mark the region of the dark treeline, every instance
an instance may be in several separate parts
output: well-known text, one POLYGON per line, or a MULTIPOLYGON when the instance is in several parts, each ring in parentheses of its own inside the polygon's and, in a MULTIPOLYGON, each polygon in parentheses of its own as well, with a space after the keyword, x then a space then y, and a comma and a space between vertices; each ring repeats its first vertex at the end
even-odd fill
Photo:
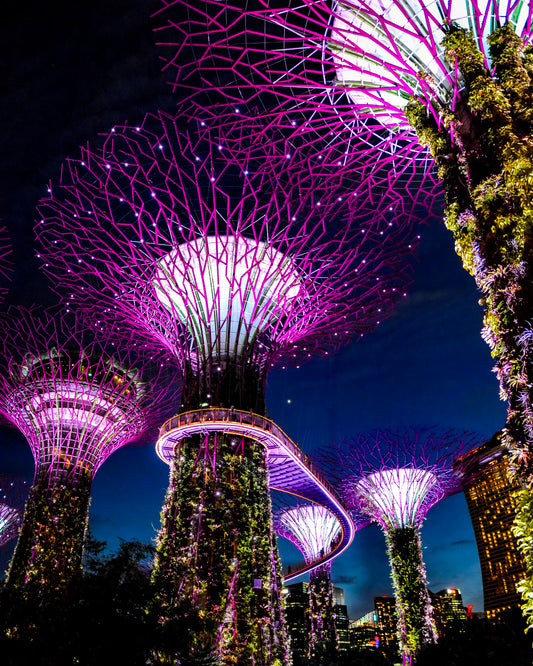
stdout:
MULTIPOLYGON (((106 544, 89 536, 86 541, 83 575, 67 598, 41 608, 8 599, 2 589, 0 612, 0 663, 4 666, 155 666, 171 663, 187 666, 212 665, 219 663, 211 654, 197 652, 191 655, 190 638, 194 633, 194 615, 186 612, 175 618, 162 629, 157 616, 149 611, 152 594, 150 578, 154 547, 137 541, 122 541, 115 552, 106 554, 106 544), (181 655, 170 662, 161 655, 181 655)), ((418 656, 415 666, 529 666, 533 661, 530 639, 526 636, 521 615, 518 609, 498 625, 477 617, 450 629, 437 645, 426 647, 418 656)), ((375 649, 367 648, 340 654, 327 662, 295 662, 294 666, 391 666, 399 661, 387 657, 375 649)))

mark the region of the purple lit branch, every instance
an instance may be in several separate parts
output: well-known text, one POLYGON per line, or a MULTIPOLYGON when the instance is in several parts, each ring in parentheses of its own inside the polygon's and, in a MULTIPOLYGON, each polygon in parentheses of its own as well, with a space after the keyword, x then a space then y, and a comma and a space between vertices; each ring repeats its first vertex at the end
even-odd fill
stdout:
MULTIPOLYGON (((231 99, 236 107, 256 106, 262 109, 265 117, 292 126, 295 132, 319 136, 341 146, 361 162, 372 152, 374 167, 392 168, 407 182, 426 182, 434 197, 438 190, 432 171, 432 161, 426 149, 421 147, 413 133, 404 127, 399 132, 374 121, 385 114, 369 108, 369 100, 381 102, 380 92, 353 81, 358 76, 347 73, 353 61, 352 6, 362 7, 364 3, 330 3, 325 0, 291 1, 278 9, 266 0, 249 0, 243 3, 221 3, 215 0, 199 3, 182 0, 163 0, 161 9, 156 13, 156 37, 168 80, 181 95, 188 88, 200 106, 218 108, 220 97, 231 99)), ((399 59, 403 54, 394 41, 401 41, 395 33, 389 46, 389 34, 371 33, 362 46, 375 42, 384 52, 389 51, 399 59)), ((368 58, 363 64, 371 73, 378 65, 368 58)), ((386 72, 379 82, 390 89, 390 74, 386 72)), ((419 27, 414 16, 412 31, 419 27)), ((373 13, 379 16, 381 10, 376 6, 373 13)), ((400 97, 400 93, 393 89, 392 96, 400 97)), ((369 86, 376 86, 374 75, 369 86)), ((406 16, 402 23, 407 26, 409 20, 406 16)), ((411 36, 407 27, 403 34, 411 36)))
POLYGON ((263 119, 250 119, 229 129, 225 148, 223 127, 190 120, 187 130, 177 125, 186 121, 161 114, 147 117, 141 128, 117 127, 105 138, 101 150, 83 150, 80 159, 67 162, 60 183, 40 205, 41 220, 35 225, 45 269, 70 291, 71 301, 96 302, 117 313, 124 322, 167 348, 184 364, 196 367, 208 358, 246 357, 256 363, 297 362, 310 356, 318 345, 328 351, 355 334, 366 333, 382 320, 405 291, 409 276, 408 258, 416 242, 414 204, 350 176, 358 171, 353 160, 334 168, 326 145, 324 154, 331 164, 315 171, 312 167, 320 162, 316 147, 300 146, 291 154, 281 154, 266 144, 260 160, 255 138, 263 119))
POLYGON ((274 526, 278 535, 286 538, 301 551, 304 556, 306 563, 318 560, 326 554, 340 534, 340 524, 336 517, 326 508, 317 504, 303 504, 291 505, 279 502, 277 509, 274 514, 274 526))
POLYGON ((18 536, 22 520, 24 503, 28 489, 26 482, 19 480, 12 480, 5 476, 0 476, 0 548, 2 547, 18 536))
POLYGON ((445 432, 416 429, 401 432, 379 431, 366 435, 360 435, 337 446, 320 450, 321 463, 335 478, 335 482, 343 488, 345 501, 349 507, 365 513, 385 529, 421 525, 429 509, 445 497, 461 489, 460 477, 452 469, 452 465, 457 458, 481 443, 481 439, 472 433, 451 431, 445 432))
POLYGON ((111 453, 158 423, 173 405, 165 393, 166 387, 148 383, 147 373, 158 376, 160 369, 130 340, 123 338, 119 351, 114 347, 118 338, 116 332, 100 334, 98 338, 84 330, 79 321, 72 316, 59 320, 50 313, 11 307, 1 318, 3 334, 0 344, 0 360, 3 370, 0 374, 0 412, 26 436, 36 463, 36 476, 43 474, 50 478, 75 478, 86 475, 92 476, 111 453))

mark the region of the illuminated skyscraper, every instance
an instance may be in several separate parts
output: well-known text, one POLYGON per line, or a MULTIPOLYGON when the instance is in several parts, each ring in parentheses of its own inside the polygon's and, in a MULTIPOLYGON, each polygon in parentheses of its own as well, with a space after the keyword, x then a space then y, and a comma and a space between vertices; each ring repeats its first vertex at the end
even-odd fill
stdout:
POLYGON ((375 610, 377 617, 377 621, 380 649, 390 654, 396 654, 398 650, 397 628, 398 624, 396 608, 396 602, 394 597, 381 596, 374 598, 375 610))
POLYGON ((302 581, 284 587, 285 601, 284 606, 287 630, 290 637, 291 653, 295 664, 307 659, 310 628, 309 617, 309 595, 307 582, 302 581))
POLYGON ((431 594, 434 612, 434 617, 438 632, 440 636, 445 635, 447 630, 452 628, 456 628, 461 624, 466 622, 467 617, 460 590, 455 588, 446 588, 436 593, 431 594))
POLYGON ((466 481, 465 494, 474 530, 480 561, 483 585, 485 615, 490 619, 498 618, 504 612, 520 606, 520 596, 516 589, 517 582, 525 577, 526 573, 525 563, 518 549, 517 540, 513 534, 512 527, 516 512, 516 502, 513 497, 513 491, 518 490, 518 485, 511 482, 508 477, 509 457, 500 442, 499 434, 489 441, 461 458, 457 464, 463 465, 466 481))

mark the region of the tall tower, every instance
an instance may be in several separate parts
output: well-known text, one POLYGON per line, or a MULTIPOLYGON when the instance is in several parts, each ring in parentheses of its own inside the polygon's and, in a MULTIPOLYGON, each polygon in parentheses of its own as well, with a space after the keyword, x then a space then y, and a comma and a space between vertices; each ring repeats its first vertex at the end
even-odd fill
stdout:
POLYGON ((419 648, 437 639, 422 553, 420 529, 427 512, 444 497, 460 489, 459 477, 452 472, 452 463, 459 454, 471 449, 476 439, 471 434, 450 432, 443 434, 413 429, 397 433, 386 431, 372 433, 343 442, 337 448, 321 449, 320 453, 328 469, 344 489, 344 496, 347 506, 366 515, 383 529, 386 541, 396 602, 398 636, 404 664, 411 664, 419 648))
POLYGON ((512 494, 519 489, 518 483, 511 480, 509 473, 509 455, 500 442, 500 435, 498 433, 490 440, 467 454, 457 461, 457 465, 464 477, 464 490, 474 530, 479 555, 483 585, 485 615, 491 619, 500 618, 503 613, 520 606, 520 595, 516 590, 518 582, 526 577, 526 566, 518 547, 518 542, 512 530, 517 504, 512 494))
MULTIPOLYGON (((293 506, 279 502, 274 517, 274 523, 277 534, 286 538, 300 550, 307 562, 317 561, 330 550, 330 544, 339 538, 341 527, 337 519, 330 511, 318 505, 300 503, 293 506)), ((337 632, 335 622, 333 591, 331 576, 331 561, 312 569, 310 573, 308 593, 309 597, 309 612, 310 628, 308 646, 308 654, 311 659, 332 659, 338 648, 337 632)))
POLYGON ((374 328, 404 291, 406 261, 416 241, 412 215, 400 196, 389 195, 351 178, 349 164, 333 164, 326 144, 322 162, 316 145, 281 154, 268 141, 258 142, 263 119, 237 121, 229 130, 184 116, 147 116, 142 127, 115 127, 98 151, 84 150, 80 159, 70 160, 59 183, 40 207, 42 219, 36 226, 45 267, 75 300, 112 310, 129 327, 173 354, 182 379, 183 390, 180 413, 176 417, 180 434, 165 457, 170 466, 170 483, 163 510, 154 575, 157 592, 153 607, 165 630, 184 632, 186 652, 215 651, 225 664, 237 659, 260 665, 286 659, 280 598, 281 586, 269 496, 265 447, 254 424, 265 411, 265 381, 270 368, 301 363, 316 354, 327 354, 345 340, 374 328))
POLYGON ((6 589, 15 599, 29 601, 34 609, 56 603, 64 605, 81 570, 83 543, 88 517, 91 484, 96 471, 116 449, 139 436, 167 413, 172 402, 165 386, 152 383, 162 372, 140 350, 136 354, 135 341, 122 337, 123 352, 117 352, 114 346, 118 339, 108 332, 101 332, 97 338, 77 319, 70 315, 17 308, 11 308, 0 319, 3 334, 0 340, 0 412, 26 437, 35 461, 34 481, 27 502, 19 538, 8 574, 6 589))

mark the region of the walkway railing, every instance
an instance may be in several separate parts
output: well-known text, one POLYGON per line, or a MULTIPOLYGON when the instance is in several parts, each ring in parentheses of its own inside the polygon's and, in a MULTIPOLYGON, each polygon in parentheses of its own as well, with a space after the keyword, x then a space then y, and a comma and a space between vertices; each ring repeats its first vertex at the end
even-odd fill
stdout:
MULTIPOLYGON (((292 463, 305 474, 306 482, 311 482, 320 499, 313 497, 306 497, 311 501, 322 503, 335 514, 341 525, 341 536, 330 552, 313 562, 293 565, 290 573, 285 574, 285 580, 291 580, 316 567, 338 556, 346 549, 353 539, 355 527, 349 514, 344 508, 335 490, 325 478, 323 474, 303 451, 290 439, 286 433, 270 419, 249 411, 212 407, 181 413, 169 419, 161 426, 157 446, 158 455, 167 462, 171 462, 173 448, 168 445, 194 433, 231 429, 243 435, 261 440, 269 446, 278 446, 293 458, 299 459, 292 463)), ((278 490, 295 493, 291 490, 277 487, 278 490)))

